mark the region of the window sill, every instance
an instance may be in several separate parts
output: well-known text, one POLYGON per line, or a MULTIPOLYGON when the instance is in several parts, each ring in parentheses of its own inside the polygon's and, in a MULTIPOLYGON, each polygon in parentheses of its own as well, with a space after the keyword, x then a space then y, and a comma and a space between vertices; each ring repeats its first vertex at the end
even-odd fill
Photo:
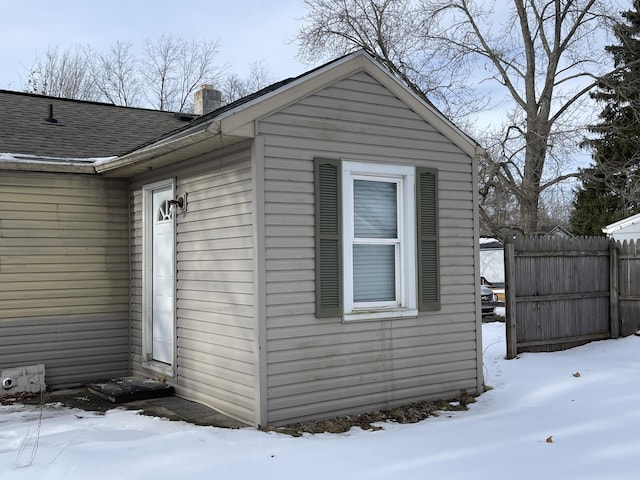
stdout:
POLYGON ((343 321, 348 322, 366 320, 382 320, 387 319, 410 318, 414 318, 418 316, 418 309, 394 309, 392 310, 379 310, 357 311, 343 314, 343 321))

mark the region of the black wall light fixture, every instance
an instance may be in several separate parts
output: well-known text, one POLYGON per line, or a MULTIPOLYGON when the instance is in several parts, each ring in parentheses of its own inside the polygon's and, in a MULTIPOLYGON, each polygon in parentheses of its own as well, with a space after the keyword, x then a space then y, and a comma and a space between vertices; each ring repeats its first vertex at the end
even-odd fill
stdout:
POLYGON ((187 208, 187 193, 182 194, 184 195, 179 196, 175 199, 168 200, 168 204, 170 208, 180 208, 180 209, 183 213, 186 212, 187 208))

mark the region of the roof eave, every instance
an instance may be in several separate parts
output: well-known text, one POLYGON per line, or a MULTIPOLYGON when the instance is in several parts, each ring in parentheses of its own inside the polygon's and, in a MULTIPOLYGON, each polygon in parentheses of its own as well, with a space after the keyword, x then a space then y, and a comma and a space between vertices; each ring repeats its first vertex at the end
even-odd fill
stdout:
POLYGON ((438 110, 434 107, 420 98, 379 64, 367 57, 369 59, 368 66, 365 70, 400 99, 415 112, 434 127, 438 131, 472 158, 484 154, 484 149, 474 140, 460 129, 448 119, 438 110))
POLYGON ((640 214, 637 214, 606 226, 601 229, 604 234, 610 234, 616 231, 639 222, 640 222, 640 214))
POLYGON ((290 104, 325 87, 329 84, 361 71, 368 73, 397 96, 410 108, 469 156, 473 158, 481 155, 484 151, 480 145, 456 126, 434 107, 421 99, 364 51, 360 50, 318 69, 306 76, 302 76, 278 89, 229 111, 224 112, 219 118, 233 118, 234 128, 248 124, 290 104))
POLYGON ((129 177, 141 172, 158 168, 179 162, 206 152, 243 141, 251 137, 253 132, 246 129, 229 131, 224 120, 212 120, 207 127, 187 134, 169 138, 134 151, 112 160, 94 165, 96 172, 105 176, 129 177))
POLYGON ((136 165, 175 151, 203 140, 206 138, 206 131, 190 135, 167 141, 156 143, 143 148, 121 156, 109 161, 95 165, 96 172, 100 174, 106 174, 124 168, 136 165))
POLYGON ((47 156, 13 152, 13 153, 5 152, 7 153, 0 153, 0 171, 24 171, 54 173, 70 173, 93 174, 95 173, 93 166, 95 161, 100 160, 107 160, 115 157, 99 159, 97 158, 72 158, 56 156, 47 156))
POLYGON ((193 131, 185 131, 110 161, 95 165, 96 171, 102 175, 123 176, 142 171, 145 164, 152 168, 187 159, 186 150, 181 156, 179 152, 200 143, 218 147, 255 137, 254 127, 255 122, 335 82, 361 71, 369 74, 392 92, 410 108, 470 157, 475 158, 483 152, 479 144, 465 134, 433 107, 418 97, 363 51, 359 51, 317 69, 308 75, 304 75, 281 87, 229 110, 223 112, 200 125, 193 131))
POLYGON ((92 164, 63 164, 49 163, 45 161, 41 162, 35 161, 26 162, 18 161, 2 161, 0 164, 0 171, 25 171, 51 173, 65 173, 88 174, 94 174, 95 172, 92 164))

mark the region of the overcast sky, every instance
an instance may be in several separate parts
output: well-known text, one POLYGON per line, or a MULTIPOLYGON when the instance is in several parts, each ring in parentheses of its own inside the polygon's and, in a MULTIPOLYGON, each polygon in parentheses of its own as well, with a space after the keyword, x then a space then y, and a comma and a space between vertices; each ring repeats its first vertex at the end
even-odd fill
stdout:
POLYGON ((301 74, 312 67, 296 61, 297 47, 291 42, 305 12, 304 0, 110 0, 104 1, 82 0, 0 0, 0 89, 22 90, 28 73, 38 54, 44 53, 49 46, 57 46, 63 50, 75 45, 88 45, 100 51, 105 51, 118 40, 130 43, 137 48, 142 48, 145 39, 156 39, 165 34, 190 40, 218 40, 220 44, 218 56, 220 65, 229 65, 229 71, 237 73, 242 77, 247 75, 251 62, 261 61, 268 66, 275 81, 301 74))

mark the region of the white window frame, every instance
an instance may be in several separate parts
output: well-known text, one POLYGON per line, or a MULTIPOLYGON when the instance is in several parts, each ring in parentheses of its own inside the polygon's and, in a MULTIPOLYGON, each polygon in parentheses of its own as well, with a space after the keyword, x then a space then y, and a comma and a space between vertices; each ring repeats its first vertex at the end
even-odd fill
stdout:
MULTIPOLYGON (((343 259, 344 287, 343 298, 344 308, 343 321, 414 317, 418 315, 417 304, 416 279, 415 172, 414 167, 343 161, 342 165, 343 233, 343 259), (397 184, 398 206, 398 240, 396 244, 396 302, 378 302, 356 303, 353 298, 353 244, 360 242, 354 236, 354 197, 353 186, 356 179, 363 180, 391 182, 397 184)), ((389 244, 389 240, 382 240, 382 244, 389 244)))

